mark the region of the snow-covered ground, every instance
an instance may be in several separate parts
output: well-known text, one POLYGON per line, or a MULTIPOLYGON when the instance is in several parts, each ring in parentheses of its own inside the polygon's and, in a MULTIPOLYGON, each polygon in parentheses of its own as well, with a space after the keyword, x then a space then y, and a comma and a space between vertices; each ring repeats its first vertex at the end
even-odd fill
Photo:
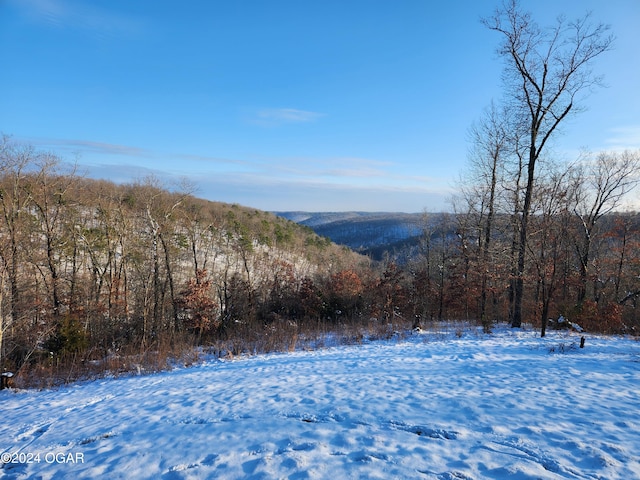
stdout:
POLYGON ((344 478, 523 479, 640 479, 640 342, 629 338, 587 336, 585 349, 579 349, 579 335, 554 332, 542 340, 536 331, 499 328, 490 336, 468 327, 460 338, 452 331, 446 333, 426 332, 395 341, 203 363, 197 366, 148 376, 98 380, 49 391, 0 391, 0 451, 6 463, 0 468, 0 478, 113 479, 251 478, 264 479, 344 478))

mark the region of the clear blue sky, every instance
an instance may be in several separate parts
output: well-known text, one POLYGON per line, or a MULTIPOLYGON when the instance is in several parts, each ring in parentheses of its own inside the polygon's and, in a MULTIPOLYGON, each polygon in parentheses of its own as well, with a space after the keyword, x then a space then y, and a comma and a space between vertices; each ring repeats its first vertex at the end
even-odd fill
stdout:
MULTIPOLYGON (((269 210, 345 211, 443 211, 466 162, 468 149, 467 131, 491 100, 500 97, 501 64, 494 52, 500 38, 480 25, 480 17, 492 14, 500 0, 461 0, 454 2, 419 0, 190 0, 0 0, 0 132, 78 163, 80 171, 92 177, 131 182, 152 173, 168 184, 182 176, 195 183, 197 196, 269 210)), ((560 12, 573 19, 591 9, 594 19, 611 25, 616 47, 595 64, 596 72, 605 74, 608 87, 589 97, 586 112, 570 122, 555 146, 559 154, 574 155, 580 149, 640 148, 640 0, 522 0, 522 4, 542 24, 550 24, 560 12)))

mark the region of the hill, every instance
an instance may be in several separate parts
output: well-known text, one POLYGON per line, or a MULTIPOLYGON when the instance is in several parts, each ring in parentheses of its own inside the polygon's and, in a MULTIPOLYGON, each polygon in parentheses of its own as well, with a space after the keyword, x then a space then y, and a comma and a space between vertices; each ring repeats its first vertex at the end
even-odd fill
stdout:
POLYGON ((417 213, 355 212, 297 212, 273 212, 280 216, 309 227, 319 235, 327 237, 337 244, 344 245, 360 253, 367 255, 376 260, 381 260, 385 254, 402 255, 416 245, 425 227, 426 221, 425 214, 417 213))
POLYGON ((309 228, 264 211, 195 198, 188 190, 167 190, 152 178, 126 185, 84 178, 69 172, 53 157, 19 151, 14 156, 8 148, 0 172, 0 257, 3 266, 0 293, 0 369, 20 372, 18 379, 28 385, 32 377, 56 382, 56 369, 67 364, 83 368, 120 356, 130 358, 151 351, 160 358, 180 345, 233 339, 257 350, 275 348, 266 346, 270 324, 280 316, 299 321, 308 317, 317 321, 323 307, 321 292, 335 272, 369 266, 369 260, 316 234, 309 228))

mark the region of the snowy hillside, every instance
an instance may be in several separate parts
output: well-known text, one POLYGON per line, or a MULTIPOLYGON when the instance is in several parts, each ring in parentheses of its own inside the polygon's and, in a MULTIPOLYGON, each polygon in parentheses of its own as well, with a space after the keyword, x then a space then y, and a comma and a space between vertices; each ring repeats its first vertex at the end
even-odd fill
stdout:
POLYGON ((524 479, 640 479, 640 342, 631 339, 587 336, 585 349, 578 348, 579 335, 553 332, 542 340, 535 331, 500 328, 491 336, 469 327, 456 330, 423 332, 393 341, 205 363, 194 367, 149 376, 101 380, 49 391, 0 391, 0 449, 4 463, 0 469, 0 478, 153 479, 327 478, 524 479))

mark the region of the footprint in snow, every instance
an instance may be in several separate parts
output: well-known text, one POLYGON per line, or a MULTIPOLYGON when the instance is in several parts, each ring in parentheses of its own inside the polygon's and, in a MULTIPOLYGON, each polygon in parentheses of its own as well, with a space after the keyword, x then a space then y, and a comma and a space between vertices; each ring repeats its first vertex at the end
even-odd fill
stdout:
POLYGON ((39 438, 48 431, 51 426, 53 422, 49 422, 47 423, 41 423, 33 425, 28 425, 18 438, 20 442, 28 441, 27 445, 30 444, 39 438))
POLYGON ((544 452, 540 451, 532 446, 528 446, 521 441, 517 440, 513 440, 495 441, 494 439, 493 443, 506 447, 511 448, 523 454, 524 458, 527 458, 534 462, 539 464, 546 470, 555 473, 559 473, 561 470, 561 466, 558 461, 557 461, 544 452))
POLYGON ((401 430, 421 436, 437 439, 456 440, 458 437, 458 432, 418 425, 409 425, 401 422, 391 421, 389 423, 392 428, 401 430))
POLYGON ((65 413, 69 413, 78 410, 95 405, 96 404, 109 400, 116 396, 113 394, 107 394, 109 395, 95 397, 90 399, 86 402, 82 404, 69 407, 65 409, 65 413))

